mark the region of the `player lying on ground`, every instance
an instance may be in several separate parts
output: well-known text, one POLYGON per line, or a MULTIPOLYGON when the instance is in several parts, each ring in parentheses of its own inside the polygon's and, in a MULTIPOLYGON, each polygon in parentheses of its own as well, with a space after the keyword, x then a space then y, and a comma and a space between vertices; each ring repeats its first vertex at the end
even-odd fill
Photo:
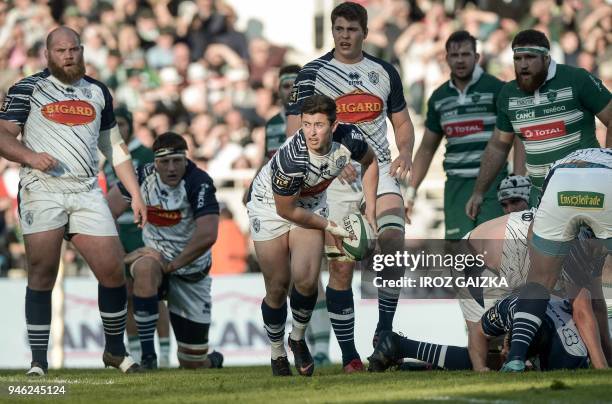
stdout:
MULTIPOLYGON (((160 297, 167 299, 171 323, 178 345, 177 357, 182 368, 222 367, 223 356, 217 352, 208 353, 208 335, 211 319, 211 279, 208 275, 211 264, 211 254, 210 249, 216 240, 219 215, 219 208, 212 179, 186 157, 187 144, 180 135, 169 132, 158 136, 153 145, 155 161, 138 168, 138 178, 150 218, 143 230, 144 247, 126 255, 126 263, 131 264, 130 271, 134 286, 133 293, 134 315, 137 324, 142 353, 141 366, 146 369, 157 369, 157 360, 154 344, 154 332, 159 315, 158 302, 160 297)), ((111 210, 116 218, 127 209, 129 197, 120 183, 110 190, 107 197, 111 210)))
MULTIPOLYGON (((547 304, 546 315, 540 331, 530 346, 528 356, 533 363, 537 363, 540 370, 573 369, 588 367, 587 349, 571 316, 571 306, 568 300, 554 298, 547 304)), ((381 335, 380 341, 369 360, 369 371, 381 372, 397 363, 397 359, 408 358, 422 360, 437 368, 449 370, 465 370, 477 368, 472 362, 467 347, 461 347, 435 344, 408 339, 393 332, 386 332, 381 335)), ((478 330, 481 343, 480 349, 487 353, 487 340, 504 335, 512 330, 518 296, 511 295, 495 303, 482 317, 478 330)), ((486 366, 478 370, 489 370, 486 366)))
MULTIPOLYGON (((263 167, 254 180, 247 205, 252 239, 265 282, 266 294, 261 307, 265 328, 271 343, 271 362, 273 375, 291 375, 284 343, 288 288, 291 281, 290 301, 293 317, 293 326, 288 342, 295 358, 295 365, 299 374, 310 376, 314 369, 314 363, 304 339, 304 333, 309 321, 317 299, 318 280, 322 255, 325 231, 334 235, 338 241, 343 237, 348 237, 349 233, 327 218, 326 189, 351 159, 360 162, 363 166, 364 192, 368 208, 366 215, 372 226, 376 229, 376 191, 378 180, 378 167, 374 153, 356 128, 351 125, 339 125, 336 119, 336 106, 332 98, 322 95, 313 95, 302 103, 301 127, 294 136, 287 140, 270 161, 263 167)), ((339 314, 336 318, 344 319, 339 314)))

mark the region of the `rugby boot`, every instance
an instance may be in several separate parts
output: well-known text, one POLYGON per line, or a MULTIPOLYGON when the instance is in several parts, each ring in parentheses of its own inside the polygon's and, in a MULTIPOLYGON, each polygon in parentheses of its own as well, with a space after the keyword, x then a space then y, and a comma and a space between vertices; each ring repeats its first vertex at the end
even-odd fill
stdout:
POLYGON ((517 372, 524 372, 525 370, 525 363, 523 360, 519 359, 514 359, 508 361, 504 364, 500 370, 500 372, 510 373, 517 372))
POLYGON ((141 370, 145 371, 152 370, 157 370, 158 368, 157 356, 155 354, 151 354, 149 355, 143 356, 141 359, 140 366, 141 370))
POLYGON ((384 331, 380 333, 377 346, 372 354, 368 359, 369 363, 368 371, 373 372, 383 372, 392 366, 396 366, 399 358, 399 335, 391 331, 384 331))
POLYGON ((220 352, 214 351, 209 354, 208 355, 208 360, 209 358, 211 364, 211 368, 222 368, 224 359, 223 355, 220 352))
POLYGON ((30 368, 26 373, 27 378, 28 377, 39 377, 46 376, 47 374, 47 367, 42 364, 33 361, 30 368))
POLYGON ((303 376, 312 376, 314 369, 314 361, 309 351, 309 349, 304 339, 299 340, 295 341, 289 337, 288 340, 288 344, 294 356, 294 361, 295 367, 298 373, 303 376))
POLYGON ((352 360, 346 365, 343 368, 344 373, 350 374, 353 373, 361 372, 366 371, 362 362, 359 358, 356 358, 352 360))
POLYGON ((292 374, 288 360, 286 356, 281 356, 276 359, 271 359, 271 363, 272 371, 273 376, 292 376, 292 374))
POLYGON ((140 367, 138 363, 134 362, 134 360, 126 352, 125 356, 114 355, 107 351, 103 352, 103 362, 106 367, 114 367, 120 370, 124 373, 131 373, 140 372, 140 367))

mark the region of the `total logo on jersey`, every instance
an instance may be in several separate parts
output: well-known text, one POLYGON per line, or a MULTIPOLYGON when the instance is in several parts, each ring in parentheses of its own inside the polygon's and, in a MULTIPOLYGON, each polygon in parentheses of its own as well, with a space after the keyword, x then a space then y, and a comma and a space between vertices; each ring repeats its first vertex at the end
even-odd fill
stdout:
POLYGON ((444 125, 444 130, 447 137, 461 137, 470 135, 482 132, 484 129, 484 124, 483 120, 473 120, 471 121, 466 121, 444 125))
POLYGON ((66 101, 60 101, 45 105, 41 108, 42 115, 53 122, 70 126, 75 126, 88 124, 94 121, 96 117, 96 110, 90 103, 80 100, 70 100, 66 101))
POLYGON ((566 129, 564 121, 558 121, 550 123, 547 124, 537 125, 521 128, 520 130, 526 140, 532 141, 549 139, 566 135, 566 129))
POLYGON ((337 116, 339 121, 345 123, 358 123, 374 121, 382 113, 384 104, 382 99, 375 95, 358 90, 341 96, 335 99, 337 116))

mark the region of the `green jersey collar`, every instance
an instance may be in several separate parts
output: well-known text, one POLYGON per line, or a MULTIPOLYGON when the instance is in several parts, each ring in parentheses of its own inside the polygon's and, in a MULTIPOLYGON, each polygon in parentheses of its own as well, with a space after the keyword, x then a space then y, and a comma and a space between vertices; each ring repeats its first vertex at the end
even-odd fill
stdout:
POLYGON ((458 102, 463 105, 467 93, 470 87, 476 83, 482 76, 484 72, 481 66, 477 64, 474 69, 471 80, 464 89, 463 91, 459 90, 454 84, 452 78, 449 81, 449 86, 454 89, 459 93, 459 97, 458 102))

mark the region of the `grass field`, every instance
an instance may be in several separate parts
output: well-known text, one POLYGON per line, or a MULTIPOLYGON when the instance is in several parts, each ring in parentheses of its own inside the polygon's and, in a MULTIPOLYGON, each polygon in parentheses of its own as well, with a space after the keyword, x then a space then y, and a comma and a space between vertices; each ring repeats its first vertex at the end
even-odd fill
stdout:
POLYGON ((381 402, 418 401, 482 403, 489 402, 505 403, 526 402, 612 402, 612 371, 595 371, 591 370, 516 374, 429 371, 425 372, 389 372, 382 374, 361 374, 343 375, 339 366, 316 370, 315 377, 272 378, 268 367, 237 367, 211 371, 164 370, 133 375, 124 375, 112 370, 52 370, 48 377, 34 381, 23 376, 24 371, 0 370, 0 402, 39 401, 81 402, 148 403, 191 402, 222 403, 266 403, 381 402), (38 383, 48 385, 59 383, 65 386, 66 396, 31 396, 27 399, 8 395, 8 386, 23 385, 29 383, 38 383))

